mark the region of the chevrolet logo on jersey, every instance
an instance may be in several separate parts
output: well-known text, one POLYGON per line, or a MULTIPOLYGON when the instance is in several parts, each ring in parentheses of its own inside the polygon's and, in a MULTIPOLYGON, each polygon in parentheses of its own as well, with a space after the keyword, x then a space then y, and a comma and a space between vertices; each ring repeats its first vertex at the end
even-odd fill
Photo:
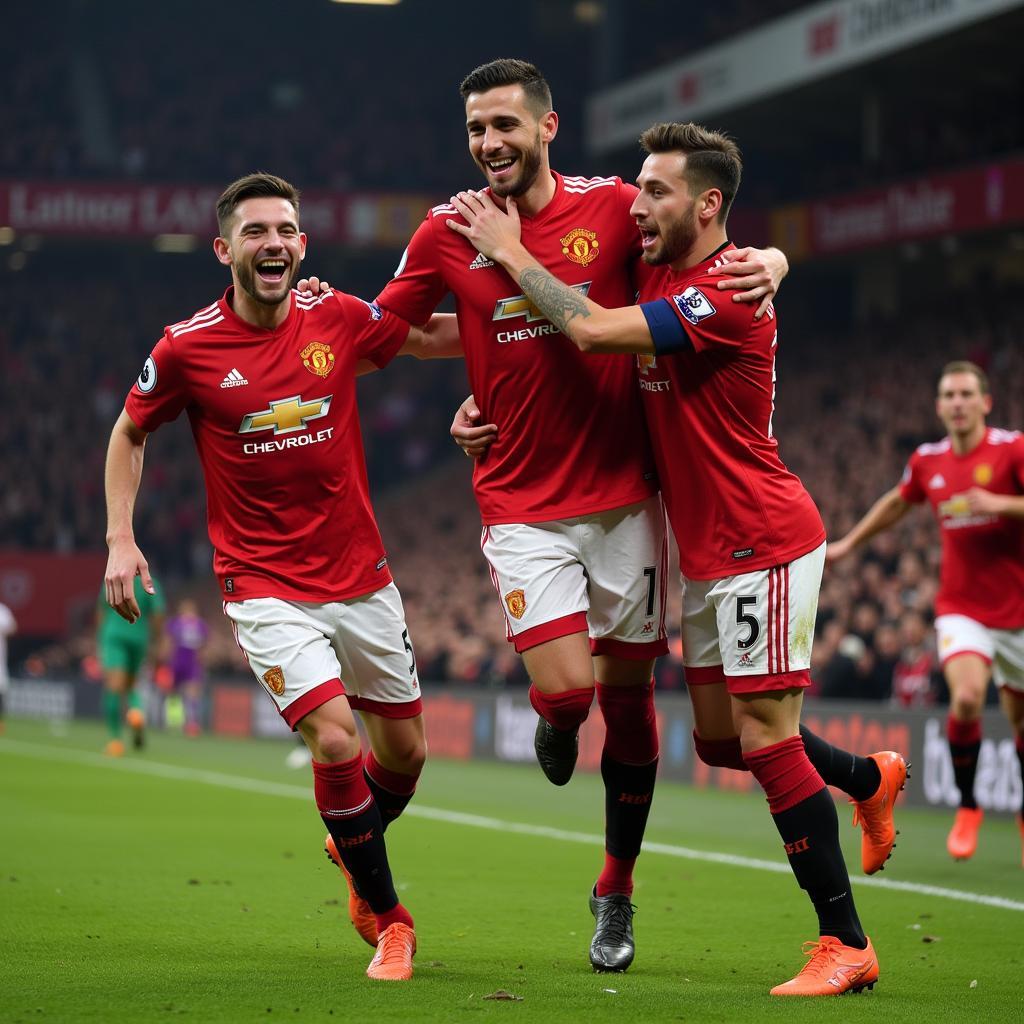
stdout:
POLYGON ((272 429, 275 435, 290 433, 306 429, 309 422, 328 415, 333 395, 305 402, 298 395, 284 399, 270 401, 269 409, 245 415, 237 432, 243 434, 272 429))
MULTIPOLYGON (((509 298, 499 299, 496 305, 492 320, 499 321, 525 316, 526 322, 529 323, 547 319, 531 300, 524 295, 519 295, 509 298)), ((588 295, 592 282, 588 281, 580 284, 568 286, 584 296, 588 295)))

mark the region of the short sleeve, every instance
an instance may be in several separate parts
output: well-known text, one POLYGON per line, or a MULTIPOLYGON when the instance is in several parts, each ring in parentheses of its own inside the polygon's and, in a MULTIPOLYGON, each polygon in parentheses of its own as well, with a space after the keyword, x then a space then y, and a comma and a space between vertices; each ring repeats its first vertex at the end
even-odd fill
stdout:
POLYGON ((670 307, 681 323, 695 350, 699 352, 718 347, 738 348, 750 338, 756 306, 732 302, 730 297, 703 282, 699 285, 691 285, 665 297, 670 307))
POLYGON ((408 322, 374 302, 367 302, 357 297, 335 292, 344 312, 348 336, 358 359, 370 360, 379 368, 386 366, 395 356, 407 338, 410 328, 408 322))
POLYGON ((378 305, 396 314, 409 323, 419 325, 425 324, 449 289, 441 271, 434 234, 433 214, 429 214, 413 236, 401 259, 394 276, 377 297, 378 305))
POLYGON ((908 462, 904 470, 899 486, 900 497, 905 501, 912 504, 918 504, 926 500, 926 494, 921 485, 916 471, 919 465, 919 459, 916 452, 908 462))
POLYGON ((147 359, 139 376, 128 394, 125 403, 125 409, 132 420, 140 429, 150 433, 162 424, 173 421, 187 404, 189 399, 183 373, 170 339, 165 335, 157 344, 147 359))

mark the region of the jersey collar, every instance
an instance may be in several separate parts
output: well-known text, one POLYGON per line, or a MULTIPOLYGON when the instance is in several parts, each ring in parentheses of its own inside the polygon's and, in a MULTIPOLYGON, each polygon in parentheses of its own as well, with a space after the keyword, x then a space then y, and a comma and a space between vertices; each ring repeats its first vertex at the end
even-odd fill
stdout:
POLYGON ((275 328, 262 328, 243 319, 233 310, 234 285, 227 288, 218 304, 226 319, 233 323, 239 330, 254 334, 274 334, 286 329, 295 315, 296 305, 296 293, 293 288, 289 294, 289 311, 284 321, 275 328))

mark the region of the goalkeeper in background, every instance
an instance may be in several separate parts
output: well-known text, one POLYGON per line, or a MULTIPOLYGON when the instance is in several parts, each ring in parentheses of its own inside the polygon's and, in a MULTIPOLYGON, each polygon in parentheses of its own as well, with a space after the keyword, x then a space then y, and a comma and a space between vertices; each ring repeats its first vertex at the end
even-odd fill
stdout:
POLYGON ((133 746, 141 750, 145 740, 145 716, 136 684, 140 669, 148 654, 154 662, 159 655, 166 608, 162 589, 154 579, 154 594, 147 593, 137 575, 134 582, 135 597, 141 612, 140 619, 131 625, 106 603, 105 590, 101 591, 97 612, 97 655, 102 669, 103 687, 102 709, 109 736, 105 751, 108 756, 117 757, 124 755, 125 747, 121 737, 125 721, 132 730, 133 746))

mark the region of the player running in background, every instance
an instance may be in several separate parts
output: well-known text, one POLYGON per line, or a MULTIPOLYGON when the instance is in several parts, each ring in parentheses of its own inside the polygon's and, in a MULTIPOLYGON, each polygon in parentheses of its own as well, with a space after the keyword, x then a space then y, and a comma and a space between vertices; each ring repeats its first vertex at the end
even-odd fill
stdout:
POLYGON ((697 753, 709 763, 748 767, 763 788, 797 882, 807 891, 818 917, 820 939, 810 945, 808 962, 795 978, 772 989, 774 995, 831 995, 872 986, 879 975, 874 951, 860 925, 838 839, 838 822, 832 797, 807 753, 841 755, 855 774, 871 772, 877 782, 870 813, 891 823, 891 806, 906 776, 903 758, 891 752, 865 759, 834 751, 811 733, 802 737, 799 721, 803 689, 810 683, 809 664, 826 536, 815 506, 800 482, 782 463, 772 431, 777 325, 773 307, 759 320, 750 307, 720 301, 711 270, 730 248, 725 221, 742 172, 739 151, 730 139, 692 124, 666 124, 647 130, 640 140, 648 152, 631 209, 641 233, 645 262, 654 268, 641 284, 639 306, 608 310, 556 280, 523 245, 516 202, 509 201, 505 215, 485 193, 463 193, 454 200, 463 220, 447 219, 448 226, 506 269, 540 311, 585 353, 637 353, 638 382, 669 519, 679 543, 683 583, 683 644, 687 681, 695 713, 697 753))
POLYGON ((292 293, 307 241, 299 226, 299 195, 290 184, 269 174, 253 174, 232 183, 218 200, 217 259, 231 271, 232 285, 222 298, 165 331, 131 391, 111 436, 106 469, 109 556, 105 582, 108 603, 130 624, 141 614, 132 586, 137 577, 152 594, 150 570, 134 539, 132 521, 147 434, 187 410, 206 479, 209 535, 215 551, 214 568, 239 647, 288 724, 300 732, 313 754, 314 797, 339 864, 350 876, 366 910, 355 924, 376 952, 366 973, 376 980, 410 979, 415 943, 412 918, 395 893, 383 831, 409 801, 426 754, 418 677, 402 606, 370 505, 355 397, 355 374, 385 365, 400 352, 426 357, 460 353, 454 317, 436 317, 424 331, 361 299, 330 290, 313 300, 292 293), (360 710, 371 745, 364 762, 352 709, 360 710))
MULTIPOLYGON (((531 679, 530 700, 539 717, 535 738, 536 755, 547 778, 558 786, 568 782, 575 767, 580 729, 596 696, 607 729, 600 770, 605 784, 605 862, 589 897, 596 924, 589 957, 595 970, 625 971, 634 958, 632 882, 652 799, 658 763, 652 672, 654 658, 667 651, 664 617, 667 557, 664 516, 629 356, 590 361, 570 346, 549 343, 558 328, 529 302, 505 273, 445 226, 456 211, 447 203, 432 209, 412 238, 394 278, 378 297, 379 304, 413 323, 424 323, 447 292, 454 293, 469 378, 485 423, 501 423, 501 433, 475 467, 473 482, 483 524, 481 545, 506 618, 508 638, 522 656, 531 679)), ((461 82, 470 152, 496 198, 517 197, 525 239, 557 276, 572 288, 610 306, 630 303, 635 293, 634 269, 640 257, 639 238, 628 212, 637 189, 617 178, 565 177, 551 170, 548 150, 559 129, 548 85, 534 65, 503 58, 477 68, 461 82)), ((769 261, 777 278, 773 284, 756 259, 739 264, 742 284, 772 294, 785 271, 785 258, 777 251, 769 261)))
POLYGON ((166 633, 170 643, 168 659, 173 692, 165 698, 165 720, 170 717, 167 713, 173 699, 178 701, 186 735, 197 736, 201 731, 201 712, 203 675, 202 650, 209 638, 209 629, 200 615, 195 601, 187 598, 179 602, 176 614, 167 622, 166 633))
MULTIPOLYGON (((938 521, 942 540, 941 582, 935 607, 939 654, 951 701, 947 733, 960 804, 947 840, 948 854, 957 859, 969 859, 976 849, 983 812, 975 800, 974 787, 982 736, 981 715, 990 678, 994 677, 1003 710, 1015 732, 1017 752, 1024 784, 1024 435, 985 425, 993 403, 986 374, 972 362, 956 361, 945 365, 938 383, 936 411, 948 434, 941 442, 920 445, 909 460, 900 483, 881 497, 845 536, 827 546, 826 561, 830 563, 845 557, 857 546, 901 520, 913 506, 928 500, 938 521)), ((1024 844, 1024 807, 1018 820, 1024 844)))
POLYGON ((135 750, 144 747, 146 718, 141 696, 136 686, 139 672, 148 655, 154 664, 161 654, 162 635, 166 606, 161 587, 151 576, 152 586, 146 589, 138 578, 134 581, 132 595, 138 609, 137 623, 128 623, 106 602, 107 592, 105 587, 101 590, 97 607, 97 654, 102 672, 103 687, 102 708, 109 738, 104 751, 109 757, 121 757, 126 750, 121 738, 123 723, 127 723, 131 730, 135 750))

